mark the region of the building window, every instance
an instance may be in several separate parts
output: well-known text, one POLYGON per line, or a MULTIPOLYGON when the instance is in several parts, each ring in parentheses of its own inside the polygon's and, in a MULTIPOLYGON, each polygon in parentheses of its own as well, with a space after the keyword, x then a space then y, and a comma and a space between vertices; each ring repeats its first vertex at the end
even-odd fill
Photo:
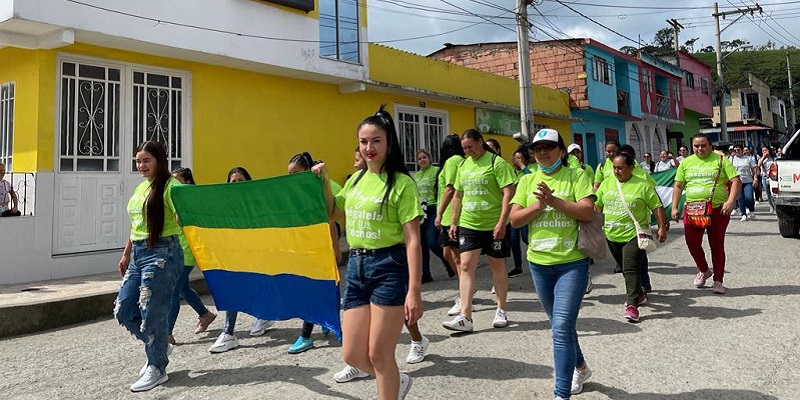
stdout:
POLYGON ((0 163, 4 164, 7 171, 12 171, 12 157, 14 125, 14 82, 8 82, 10 83, 0 84, 0 163))
POLYGON ((704 94, 708 95, 709 93, 709 82, 707 78, 701 78, 700 82, 701 84, 701 92, 704 94))
MULTIPOLYGON (((159 73, 133 71, 133 123, 134 147, 145 141, 155 141, 166 145, 168 158, 170 162, 170 170, 181 166, 181 157, 183 144, 181 140, 183 106, 182 101, 183 79, 178 76, 171 76, 159 73)), ((132 160, 132 171, 136 171, 135 161, 132 160)), ((133 155, 135 148, 131 150, 133 155)))
POLYGON ((358 12, 359 8, 359 0, 319 0, 320 56, 328 58, 355 63, 360 63, 359 24, 358 12))
POLYGON ((62 62, 61 69, 60 155, 60 171, 119 171, 120 153, 120 111, 121 69, 73 62, 62 62))
POLYGON ((417 169, 416 153, 423 148, 431 153, 431 164, 440 165, 439 154, 441 144, 447 132, 447 113, 443 111, 405 106, 396 106, 396 119, 400 144, 407 168, 412 171, 417 169))
POLYGON ((600 82, 610 85, 613 84, 612 73, 610 64, 604 59, 599 57, 593 57, 593 79, 600 82))
POLYGON ((642 81, 645 94, 646 93, 651 93, 652 91, 651 76, 651 71, 647 69, 644 69, 642 73, 642 81))
POLYGON ((687 87, 694 88, 695 88, 695 80, 694 75, 693 73, 688 71, 684 71, 684 79, 687 87))
POLYGON ((680 83, 675 80, 670 81, 671 96, 675 101, 679 101, 680 99, 680 88, 679 84, 680 83))

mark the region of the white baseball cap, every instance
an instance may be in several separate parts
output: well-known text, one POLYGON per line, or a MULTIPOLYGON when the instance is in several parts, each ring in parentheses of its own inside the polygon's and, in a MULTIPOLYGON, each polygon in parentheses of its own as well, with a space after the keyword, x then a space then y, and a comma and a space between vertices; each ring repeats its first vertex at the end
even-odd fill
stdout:
POLYGON ((567 154, 572 153, 573 150, 577 150, 580 152, 582 152, 582 150, 580 146, 574 143, 573 143, 569 145, 567 149, 567 154))
POLYGON ((563 140, 557 131, 553 129, 546 128, 540 130, 535 134, 531 145, 534 145, 538 143, 549 144, 554 146, 558 146, 559 144, 563 143, 563 140))

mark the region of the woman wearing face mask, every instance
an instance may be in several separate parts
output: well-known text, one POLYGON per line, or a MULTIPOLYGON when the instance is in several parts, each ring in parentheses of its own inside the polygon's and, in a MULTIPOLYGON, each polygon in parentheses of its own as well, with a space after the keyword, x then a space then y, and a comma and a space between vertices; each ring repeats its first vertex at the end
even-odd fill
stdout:
POLYGON ((505 260, 510 254, 510 243, 506 233, 510 208, 509 202, 513 196, 516 181, 516 177, 510 165, 500 157, 490 151, 481 134, 476 129, 469 129, 462 135, 461 144, 467 157, 458 170, 458 174, 454 185, 455 193, 450 228, 450 236, 452 240, 458 239, 461 255, 460 295, 461 299, 461 313, 452 320, 443 322, 444 328, 455 331, 468 332, 473 331, 472 311, 472 300, 475 290, 475 272, 481 253, 488 256, 496 292, 497 306, 493 322, 495 328, 507 327, 508 322, 505 309, 507 295, 508 279, 505 267, 505 260))
MULTIPOLYGON (((523 260, 521 250, 520 240, 528 245, 528 230, 527 225, 519 228, 510 227, 510 232, 511 251, 514 263, 514 267, 508 274, 509 278, 523 275, 524 271, 522 265, 523 260)), ((530 157, 527 146, 522 145, 514 153, 512 159, 512 163, 519 178, 532 172, 528 164, 530 164, 530 157)))
POLYGON ((534 137, 531 145, 540 170, 522 177, 512 202, 511 223, 517 227, 528 225, 530 234, 528 252, 529 267, 539 300, 546 313, 551 324, 555 368, 555 384, 554 395, 556 399, 569 399, 572 394, 580 393, 586 380, 591 376, 579 344, 576 327, 578 314, 588 281, 589 259, 578 250, 578 221, 591 221, 594 215, 594 195, 585 171, 568 167, 566 146, 558 132, 552 129, 542 129, 534 137))

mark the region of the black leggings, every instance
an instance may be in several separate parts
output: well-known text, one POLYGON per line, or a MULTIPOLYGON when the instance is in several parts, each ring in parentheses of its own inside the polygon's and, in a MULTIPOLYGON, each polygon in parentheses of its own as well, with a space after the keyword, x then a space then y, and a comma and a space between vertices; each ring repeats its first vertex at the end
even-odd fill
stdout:
POLYGON ((639 249, 637 239, 635 236, 631 241, 622 243, 607 241, 611 253, 616 262, 622 266, 625 283, 626 287, 627 303, 638 306, 638 299, 641 292, 641 266, 646 253, 644 250, 639 249))

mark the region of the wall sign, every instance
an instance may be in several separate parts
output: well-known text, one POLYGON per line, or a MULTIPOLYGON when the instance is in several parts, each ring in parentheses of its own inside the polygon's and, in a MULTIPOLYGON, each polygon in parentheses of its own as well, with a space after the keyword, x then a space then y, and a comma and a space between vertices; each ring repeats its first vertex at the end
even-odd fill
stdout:
POLYGON ((486 109, 476 108, 476 128, 483 134, 494 134, 507 135, 511 136, 515 133, 520 132, 521 123, 519 114, 486 109))
POLYGON ((272 3, 288 7, 301 10, 306 12, 314 10, 314 0, 258 0, 263 2, 272 3))

